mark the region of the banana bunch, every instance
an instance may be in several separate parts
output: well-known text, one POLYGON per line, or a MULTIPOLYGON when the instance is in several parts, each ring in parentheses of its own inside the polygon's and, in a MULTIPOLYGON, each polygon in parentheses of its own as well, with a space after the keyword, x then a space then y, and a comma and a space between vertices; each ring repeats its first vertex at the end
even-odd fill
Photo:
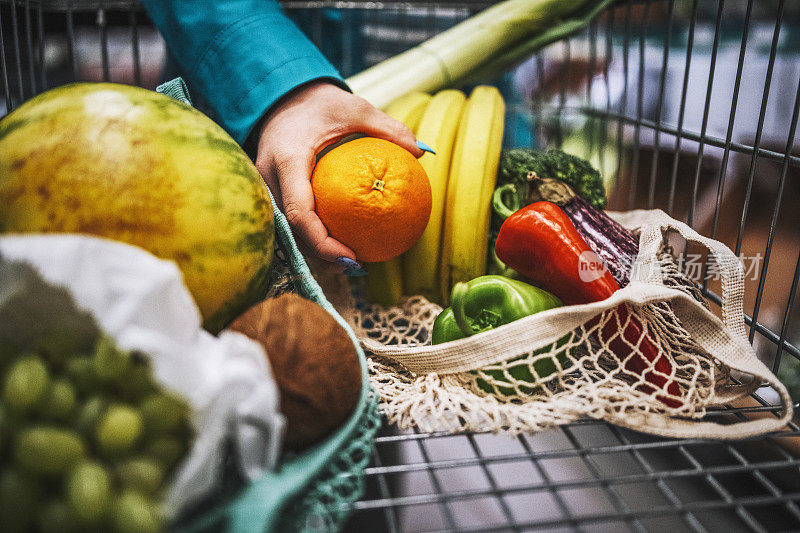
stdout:
POLYGON ((432 210, 428 224, 420 240, 401 257, 384 263, 368 264, 367 295, 371 301, 385 305, 396 305, 403 294, 413 295, 421 294, 433 301, 446 302, 453 284, 482 275, 485 271, 490 214, 490 199, 494 188, 503 134, 505 104, 499 92, 495 87, 477 86, 468 98, 459 90, 443 90, 432 96, 417 92, 408 94, 389 105, 385 111, 392 117, 405 123, 418 137, 436 150, 436 155, 427 153, 419 160, 432 183, 432 210))

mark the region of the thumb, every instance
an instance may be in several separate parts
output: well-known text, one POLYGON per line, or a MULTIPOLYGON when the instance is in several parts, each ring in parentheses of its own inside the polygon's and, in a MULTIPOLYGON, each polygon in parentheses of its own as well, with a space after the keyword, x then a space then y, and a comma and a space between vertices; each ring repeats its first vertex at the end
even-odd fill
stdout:
POLYGON ((424 151, 418 147, 416 138, 412 131, 403 123, 387 115, 372 106, 369 111, 364 115, 358 126, 366 134, 392 142, 400 146, 418 158, 424 154, 424 151))

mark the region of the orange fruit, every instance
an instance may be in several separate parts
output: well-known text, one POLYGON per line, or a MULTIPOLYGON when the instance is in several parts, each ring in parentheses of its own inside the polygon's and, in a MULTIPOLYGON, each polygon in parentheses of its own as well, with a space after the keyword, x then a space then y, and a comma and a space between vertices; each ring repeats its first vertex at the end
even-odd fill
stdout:
POLYGON ((412 154, 398 145, 382 139, 363 137, 345 143, 334 148, 320 158, 312 174, 311 182, 316 204, 316 211, 331 236, 352 249, 360 262, 387 261, 408 250, 421 236, 427 224, 431 212, 432 196, 429 179, 424 169, 412 154))

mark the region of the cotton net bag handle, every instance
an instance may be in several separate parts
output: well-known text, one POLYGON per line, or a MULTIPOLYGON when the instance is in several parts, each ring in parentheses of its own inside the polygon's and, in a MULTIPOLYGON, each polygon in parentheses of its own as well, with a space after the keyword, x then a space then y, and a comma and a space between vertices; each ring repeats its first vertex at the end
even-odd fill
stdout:
POLYGON ((724 425, 713 422, 681 419, 654 412, 625 413, 621 416, 606 415, 607 420, 618 425, 662 436, 725 439, 747 438, 783 428, 793 416, 791 399, 785 387, 757 357, 747 338, 743 314, 744 272, 740 261, 724 244, 700 235, 689 226, 673 219, 661 210, 639 210, 612 214, 624 227, 640 230, 640 248, 632 270, 630 283, 604 301, 553 309, 529 316, 486 333, 444 344, 409 347, 387 346, 370 339, 361 338, 362 345, 374 354, 390 357, 415 374, 450 374, 466 372, 505 360, 521 352, 550 344, 604 311, 625 303, 638 306, 667 301, 683 326, 698 346, 729 368, 751 376, 748 382, 720 387, 714 392, 719 403, 727 403, 751 393, 764 383, 773 387, 780 397, 781 407, 780 417, 749 420, 724 425), (721 275, 722 285, 722 321, 687 293, 663 285, 663 272, 658 263, 658 254, 665 231, 677 231, 688 242, 697 243, 707 248, 721 275))

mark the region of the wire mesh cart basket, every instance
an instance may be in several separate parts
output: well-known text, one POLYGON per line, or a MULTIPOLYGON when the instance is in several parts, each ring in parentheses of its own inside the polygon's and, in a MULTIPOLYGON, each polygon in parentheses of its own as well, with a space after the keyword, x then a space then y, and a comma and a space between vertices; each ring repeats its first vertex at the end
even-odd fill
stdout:
MULTIPOLYGON (((611 209, 658 208, 728 246, 742 259, 746 273, 745 313, 750 339, 758 355, 797 396, 800 392, 800 326, 796 299, 800 274, 800 139, 795 137, 800 110, 800 4, 783 0, 620 0, 577 35, 546 47, 514 69, 489 82, 501 88, 507 103, 505 146, 556 146, 590 159, 605 177, 611 209)), ((386 425, 377 438, 366 474, 368 491, 353 507, 346 531, 800 531, 800 429, 794 422, 783 432, 732 442, 656 438, 586 419, 546 432, 513 436, 403 432, 386 425)), ((75 80, 114 81, 154 88, 161 78, 168 53, 143 9, 133 0, 0 0, 0 116, 46 89, 75 80)), ((286 11, 346 76, 401 52, 486 7, 490 2, 459 3, 443 0, 394 2, 284 1, 286 11)), ((766 386, 748 400, 710 411, 706 417, 719 421, 776 416, 775 395, 766 386)), ((720 302, 719 283, 703 258, 686 254, 682 266, 712 304, 720 302)))

